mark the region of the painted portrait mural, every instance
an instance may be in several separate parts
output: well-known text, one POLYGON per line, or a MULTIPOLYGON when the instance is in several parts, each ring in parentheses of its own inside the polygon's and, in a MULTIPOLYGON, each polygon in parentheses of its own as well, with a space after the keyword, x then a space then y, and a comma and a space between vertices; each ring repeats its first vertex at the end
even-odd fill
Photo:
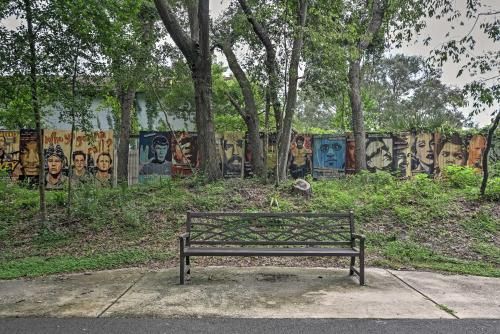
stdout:
POLYGON ((351 137, 347 137, 346 140, 346 174, 354 174, 355 172, 355 139, 351 137))
POLYGON ((445 171, 447 166, 453 165, 460 166, 464 166, 466 163, 466 148, 465 144, 460 135, 456 134, 449 136, 440 135, 439 133, 435 133, 436 142, 438 143, 437 148, 437 159, 435 169, 435 175, 441 175, 445 171))
POLYGON ((223 175, 228 178, 233 177, 243 177, 243 172, 245 149, 245 145, 244 134, 240 132, 224 132, 223 137, 223 175))
POLYGON ((89 153, 89 145, 88 143, 92 141, 94 134, 85 135, 85 133, 76 131, 73 143, 73 151, 69 159, 70 169, 69 178, 72 185, 77 186, 94 182, 93 174, 94 170, 93 163, 93 157, 89 153), (91 161, 92 165, 87 164, 91 161))
POLYGON ((71 147, 71 131, 67 130, 63 130, 45 129, 43 132, 43 144, 45 164, 45 186, 47 190, 63 190, 69 181, 69 158, 71 147))
POLYGON ((393 136, 393 164, 392 168, 395 175, 402 177, 407 177, 411 176, 411 152, 410 148, 411 134, 407 132, 403 132, 393 136))
POLYGON ((288 159, 288 166, 290 174, 294 179, 300 178, 304 178, 306 174, 311 174, 312 168, 312 138, 310 135, 302 134, 296 134, 291 138, 290 149, 288 159))
POLYGON ((12 176, 12 174, 16 166, 19 162, 20 139, 20 135, 19 131, 10 131, 0 130, 0 179, 9 180, 12 176))
POLYGON ((25 129, 21 129, 19 137, 19 161, 12 172, 11 179, 25 182, 30 185, 38 184, 38 177, 40 169, 40 163, 38 147, 39 138, 37 133, 35 130, 25 129))
POLYGON ((436 148, 434 134, 432 133, 417 133, 412 135, 411 146, 412 161, 411 162, 411 171, 413 175, 420 173, 433 174, 434 170, 435 152, 436 148))
POLYGON ((326 135, 313 136, 313 176, 315 179, 330 178, 344 174, 345 170, 346 145, 346 141, 345 137, 326 135))
POLYGON ((381 171, 391 171, 393 162, 393 144, 392 137, 387 135, 375 134, 368 134, 366 141, 366 157, 367 169, 372 172, 381 171))
POLYGON ((182 131, 180 132, 175 132, 171 139, 172 155, 172 175, 179 176, 187 176, 192 175, 193 171, 194 170, 199 167, 198 154, 197 138, 196 134, 191 132, 182 131))
POLYGON ((170 147, 171 145, 171 132, 165 132, 141 131, 139 137, 139 182, 144 182, 162 178, 167 178, 171 177, 172 156, 170 147))
POLYGON ((113 131, 107 130, 109 131, 97 131, 86 137, 87 141, 87 167, 93 176, 93 182, 96 187, 107 188, 113 186, 113 168, 114 144, 113 131))
POLYGON ((469 167, 474 168, 475 171, 479 173, 482 171, 482 162, 484 153, 486 146, 486 137, 479 134, 471 136, 468 140, 467 157, 467 161, 466 165, 469 167))

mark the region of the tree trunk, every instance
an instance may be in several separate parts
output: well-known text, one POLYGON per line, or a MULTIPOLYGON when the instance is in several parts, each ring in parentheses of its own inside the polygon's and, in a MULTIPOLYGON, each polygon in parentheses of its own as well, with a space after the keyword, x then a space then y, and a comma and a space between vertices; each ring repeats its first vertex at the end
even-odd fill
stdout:
POLYGON ((242 9, 256 34, 259 39, 264 46, 266 51, 266 69, 268 76, 269 83, 268 83, 271 102, 276 123, 276 131, 280 132, 283 120, 282 117, 281 105, 278 96, 278 88, 279 84, 278 67, 276 57, 276 50, 272 43, 267 31, 256 19, 246 1, 247 0, 238 0, 242 9))
POLYGON ((286 179, 286 171, 288 164, 288 157, 290 146, 292 127, 292 123, 296 107, 298 80, 298 69, 300 60, 300 56, 303 44, 304 29, 306 21, 308 4, 307 0, 300 0, 297 15, 297 27, 298 31, 296 31, 291 55, 289 73, 289 88, 287 96, 285 116, 284 117, 282 129, 278 143, 278 148, 279 152, 278 159, 278 180, 282 180, 286 179))
POLYGON ((483 196, 485 195, 489 174, 488 165, 488 157, 489 153, 493 140, 494 135, 499 123, 500 119, 500 110, 498 110, 495 119, 488 132, 488 136, 486 146, 483 157, 483 177, 480 189, 480 195, 483 196))
POLYGON ((71 84, 71 94, 72 98, 71 113, 71 129, 70 150, 68 160, 68 165, 69 170, 68 174, 69 178, 68 185, 68 196, 67 215, 68 219, 71 215, 72 197, 72 178, 73 170, 71 166, 71 163, 73 159, 74 143, 75 134, 76 126, 76 113, 75 109, 76 97, 76 83, 78 71, 78 61, 79 57, 80 41, 79 41, 76 48, 73 66, 73 72, 71 84))
POLYGON ((355 143, 355 171, 366 170, 366 144, 364 124, 364 118, 361 106, 360 82, 361 78, 360 69, 360 59, 350 60, 349 73, 349 84, 350 88, 349 93, 352 112, 352 120, 355 143))
MULTIPOLYGON (((184 32, 168 2, 164 0, 154 0, 158 12, 170 36, 183 54, 191 69, 195 93, 196 118, 196 122, 198 133, 199 157, 201 164, 201 168, 209 181, 216 180, 222 176, 216 152, 215 130, 211 105, 211 94, 212 90, 211 71, 211 58, 209 34, 209 2, 206 0, 198 0, 197 12, 198 24, 191 24, 190 27, 195 30, 198 25, 198 32, 191 31, 191 36, 195 35, 199 36, 198 40, 193 39, 184 32)), ((196 7, 190 5, 191 11, 196 7)), ((193 13, 189 14, 192 18, 193 13)))
MULTIPOLYGON (((240 108, 236 107, 242 117, 247 127, 248 133, 249 144, 252 154, 252 164, 254 169, 254 173, 260 177, 264 177, 264 158, 263 147, 259 132, 260 130, 259 118, 254 96, 251 85, 245 73, 239 64, 229 42, 227 41, 221 41, 220 47, 224 53, 228 62, 230 68, 235 77, 238 82, 244 98, 245 104, 244 113, 240 108)), ((237 101, 233 101, 232 104, 237 103, 237 101)))
POLYGON ((39 179, 38 181, 40 205, 40 217, 42 222, 47 221, 47 215, 45 193, 45 172, 44 168, 45 164, 43 150, 43 139, 41 125, 41 117, 40 108, 38 100, 37 67, 36 40, 36 36, 33 27, 33 23, 32 2, 29 0, 24 0, 26 15, 26 20, 28 31, 28 37, 30 52, 29 62, 30 72, 31 100, 35 121, 35 126, 38 138, 37 147, 38 145, 39 165, 39 179))
POLYGON ((209 181, 215 180, 221 177, 221 171, 219 167, 216 145, 214 119, 212 111, 212 97, 211 56, 209 32, 209 2, 205 0, 199 0, 198 5, 199 39, 199 47, 192 75, 194 81, 195 93, 196 117, 198 133, 198 142, 201 149, 199 158, 201 162, 201 167, 209 181))
POLYGON ((128 183, 128 166, 129 144, 131 128, 131 112, 136 92, 135 88, 130 87, 128 88, 120 88, 118 94, 121 112, 121 121, 118 154, 117 178, 119 183, 126 184, 128 183))

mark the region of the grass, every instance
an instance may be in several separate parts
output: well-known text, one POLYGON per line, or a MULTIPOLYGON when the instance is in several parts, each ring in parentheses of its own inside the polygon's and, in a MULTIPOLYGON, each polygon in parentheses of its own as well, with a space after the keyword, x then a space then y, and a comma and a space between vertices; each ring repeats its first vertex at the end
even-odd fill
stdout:
POLYGON ((50 274, 91 270, 109 269, 146 263, 152 261, 162 261, 173 257, 172 253, 162 252, 145 252, 138 250, 122 250, 122 251, 106 254, 100 254, 98 253, 80 257, 76 257, 67 255, 51 257, 42 257, 36 256, 20 259, 2 262, 2 267, 0 271, 0 279, 9 279, 21 277, 33 277, 50 274))
MULTIPOLYGON (((71 209, 71 217, 66 217, 67 199, 63 192, 47 192, 49 220, 45 225, 37 223, 38 191, 0 182, 0 256, 0 278, 30 277, 63 272, 116 268, 133 265, 165 265, 177 252, 177 236, 183 229, 186 211, 251 211, 327 212, 354 209, 358 231, 367 234, 367 265, 395 268, 411 268, 500 277, 500 211, 495 199, 500 197, 493 187, 488 198, 493 201, 481 200, 473 189, 475 179, 466 171, 460 170, 451 179, 433 180, 421 175, 409 180, 398 180, 385 173, 362 173, 353 177, 327 181, 311 181, 314 196, 308 200, 290 192, 291 182, 282 183, 279 187, 261 184, 258 180, 233 179, 207 183, 201 178, 169 180, 124 188, 106 189, 82 188, 76 190, 71 209)), ((494 177, 491 184, 499 184, 494 177)))

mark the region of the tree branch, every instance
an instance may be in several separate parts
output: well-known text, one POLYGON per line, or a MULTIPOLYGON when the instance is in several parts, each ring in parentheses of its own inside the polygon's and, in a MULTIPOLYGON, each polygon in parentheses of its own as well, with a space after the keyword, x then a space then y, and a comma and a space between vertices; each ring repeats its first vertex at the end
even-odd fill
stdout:
POLYGON ((246 110, 244 118, 253 112, 256 112, 256 105, 251 86, 250 82, 247 77, 245 73, 239 64, 235 54, 234 53, 229 42, 230 41, 223 41, 219 43, 222 50, 226 57, 228 64, 238 83, 242 92, 244 98, 245 104, 245 110, 246 110))
POLYGON ((368 25, 367 29, 365 33, 362 37, 358 45, 359 50, 364 51, 369 47, 373 40, 375 34, 377 33, 381 26, 387 5, 387 0, 374 0, 372 7, 371 19, 368 25))
POLYGON ((238 101, 227 92, 226 91, 226 96, 227 96, 230 102, 235 108, 242 117, 245 118, 246 116, 238 102, 238 101))
POLYGON ((171 37, 179 48, 189 63, 193 64, 196 59, 194 54, 195 52, 195 43, 183 30, 176 18, 176 17, 167 1, 169 0, 154 0, 156 7, 161 18, 171 37))

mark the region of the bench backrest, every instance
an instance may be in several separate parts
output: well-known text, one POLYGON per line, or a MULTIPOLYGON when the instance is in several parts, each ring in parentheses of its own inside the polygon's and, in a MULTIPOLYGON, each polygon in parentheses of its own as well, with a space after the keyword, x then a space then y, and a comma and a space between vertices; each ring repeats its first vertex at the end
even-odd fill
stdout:
POLYGON ((352 246, 351 236, 354 232, 354 221, 352 211, 347 213, 241 213, 219 212, 188 212, 186 231, 190 233, 189 244, 194 245, 286 245, 308 246, 339 245, 352 246))

